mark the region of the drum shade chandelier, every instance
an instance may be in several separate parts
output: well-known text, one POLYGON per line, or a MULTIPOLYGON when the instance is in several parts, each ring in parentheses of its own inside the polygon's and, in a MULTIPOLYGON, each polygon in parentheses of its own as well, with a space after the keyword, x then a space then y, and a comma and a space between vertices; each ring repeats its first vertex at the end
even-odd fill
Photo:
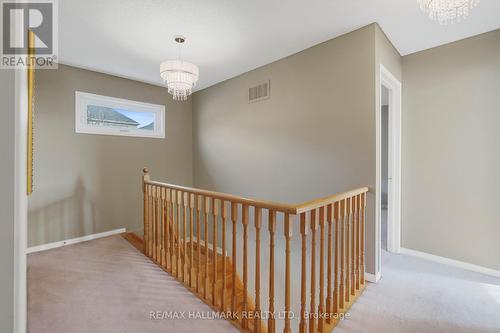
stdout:
POLYGON ((177 60, 166 60, 160 64, 160 75, 167 87, 168 93, 172 94, 174 100, 183 101, 187 100, 188 96, 192 94, 192 90, 195 86, 199 78, 199 69, 195 64, 180 60, 180 54, 181 48, 186 39, 182 36, 175 36, 174 40, 179 46, 179 55, 177 60))

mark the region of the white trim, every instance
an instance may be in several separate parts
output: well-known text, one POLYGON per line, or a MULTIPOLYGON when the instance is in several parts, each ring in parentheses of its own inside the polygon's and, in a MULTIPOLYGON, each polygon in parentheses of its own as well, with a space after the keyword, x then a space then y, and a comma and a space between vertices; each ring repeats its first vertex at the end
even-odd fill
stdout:
MULTIPOLYGON (((218 245, 217 248, 217 253, 221 254, 221 255, 223 254, 223 250, 218 245)), ((211 243, 209 243, 208 248, 213 250, 213 244, 211 243)), ((200 245, 204 246, 205 243, 204 240, 201 240, 200 243, 200 245)), ((190 241, 190 237, 187 237, 186 239, 186 243, 190 241)), ((193 238, 197 243, 197 237, 193 237, 193 238)), ((228 253, 226 250, 226 257, 228 253)))
POLYGON ((365 280, 372 283, 378 283, 381 278, 381 272, 379 272, 375 275, 370 273, 366 273, 365 271, 365 280))
POLYGON ((402 126, 401 122, 402 118, 402 91, 401 82, 382 65, 380 65, 380 97, 378 101, 377 109, 376 130, 377 134, 376 143, 376 198, 377 240, 377 245, 378 255, 380 255, 381 243, 381 235, 380 231, 381 217, 381 142, 381 95, 382 91, 381 86, 384 85, 389 91, 389 122, 388 131, 389 144, 388 159, 389 157, 388 170, 389 181, 388 188, 388 225, 387 246, 389 252, 399 253, 401 245, 401 154, 402 126))
POLYGON ((97 239, 114 235, 124 233, 126 232, 126 228, 119 228, 121 229, 116 229, 104 232, 93 234, 71 239, 50 243, 37 246, 31 247, 26 250, 26 254, 28 254, 43 251, 61 247, 91 240, 97 239))
MULTIPOLYGON (((379 94, 379 99, 376 103, 376 167, 375 171, 376 173, 375 196, 375 241, 375 274, 379 274, 381 271, 381 202, 381 161, 382 157, 381 146, 381 131, 382 133, 381 124, 381 96, 382 92, 380 91, 379 94)), ((381 82, 379 82, 379 90, 381 90, 381 82)))
POLYGON ((157 138, 165 138, 165 105, 154 104, 118 98, 100 95, 85 92, 75 91, 75 133, 110 135, 157 138), (135 128, 106 127, 87 125, 87 107, 89 104, 113 108, 129 110, 135 112, 154 113, 155 118, 154 123, 155 127, 153 131, 135 128))
POLYGON ((434 262, 451 266, 459 268, 492 276, 500 278, 500 271, 482 266, 477 265, 461 261, 439 256, 423 252, 402 247, 400 249, 400 253, 403 254, 428 260, 434 262))
MULTIPOLYGON (((27 73, 26 69, 16 69, 15 74, 15 160, 15 186, 14 209, 15 209, 14 244, 14 332, 19 333, 25 333, 27 325, 27 268, 26 255, 25 251, 27 246, 27 225, 28 215, 27 178, 26 168, 27 162, 27 129, 28 105, 27 73)), ((18 31, 22 31, 22 27, 18 27, 18 31)))

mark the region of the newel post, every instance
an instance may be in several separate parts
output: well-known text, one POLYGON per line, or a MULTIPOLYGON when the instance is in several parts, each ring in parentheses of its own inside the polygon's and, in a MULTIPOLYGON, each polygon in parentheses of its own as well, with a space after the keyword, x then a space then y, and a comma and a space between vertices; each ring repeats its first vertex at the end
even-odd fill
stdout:
POLYGON ((148 192, 148 188, 146 182, 150 180, 150 176, 148 168, 144 166, 143 171, 142 179, 143 199, 143 224, 144 222, 143 231, 143 250, 146 255, 149 256, 148 246, 149 242, 149 209, 148 192))

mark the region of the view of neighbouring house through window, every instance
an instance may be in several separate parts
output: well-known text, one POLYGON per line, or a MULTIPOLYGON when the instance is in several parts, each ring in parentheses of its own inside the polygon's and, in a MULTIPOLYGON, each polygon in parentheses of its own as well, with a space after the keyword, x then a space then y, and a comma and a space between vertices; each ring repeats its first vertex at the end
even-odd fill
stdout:
POLYGON ((76 124, 75 131, 78 133, 129 136, 160 138, 165 138, 165 106, 161 105, 129 100, 77 91, 75 94, 75 116, 76 124))
POLYGON ((87 124, 95 126, 95 125, 109 127, 132 128, 153 131, 155 127, 155 114, 152 112, 138 112, 94 105, 87 105, 87 124))

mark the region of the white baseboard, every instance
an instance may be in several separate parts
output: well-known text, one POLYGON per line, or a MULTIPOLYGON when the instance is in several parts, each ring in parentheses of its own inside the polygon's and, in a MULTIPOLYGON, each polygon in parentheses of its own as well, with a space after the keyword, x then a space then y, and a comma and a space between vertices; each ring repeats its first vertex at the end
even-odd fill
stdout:
POLYGON ((126 232, 126 228, 122 228, 99 233, 93 234, 71 239, 50 243, 31 247, 26 250, 26 254, 38 252, 48 250, 60 247, 74 244, 87 241, 119 234, 126 232))
POLYGON ((381 277, 381 272, 379 272, 375 275, 370 273, 366 273, 365 271, 365 280, 372 283, 378 283, 381 277))
MULTIPOLYGON (((218 253, 222 255, 223 253, 223 251, 221 247, 217 246, 216 248, 218 253)), ((212 243, 208 243, 208 248, 212 250, 213 250, 213 245, 212 243)), ((204 246, 205 244, 204 240, 200 240, 200 245, 204 246)), ((186 237, 186 243, 190 241, 190 237, 186 237)), ((197 237, 193 237, 193 239, 196 243, 197 241, 197 237)), ((227 249, 226 251, 226 257, 227 255, 227 249)))
POLYGON ((420 258, 439 263, 463 269, 480 273, 496 277, 500 277, 500 271, 493 269, 469 263, 452 259, 431 254, 410 249, 406 248, 401 248, 400 253, 420 258))

